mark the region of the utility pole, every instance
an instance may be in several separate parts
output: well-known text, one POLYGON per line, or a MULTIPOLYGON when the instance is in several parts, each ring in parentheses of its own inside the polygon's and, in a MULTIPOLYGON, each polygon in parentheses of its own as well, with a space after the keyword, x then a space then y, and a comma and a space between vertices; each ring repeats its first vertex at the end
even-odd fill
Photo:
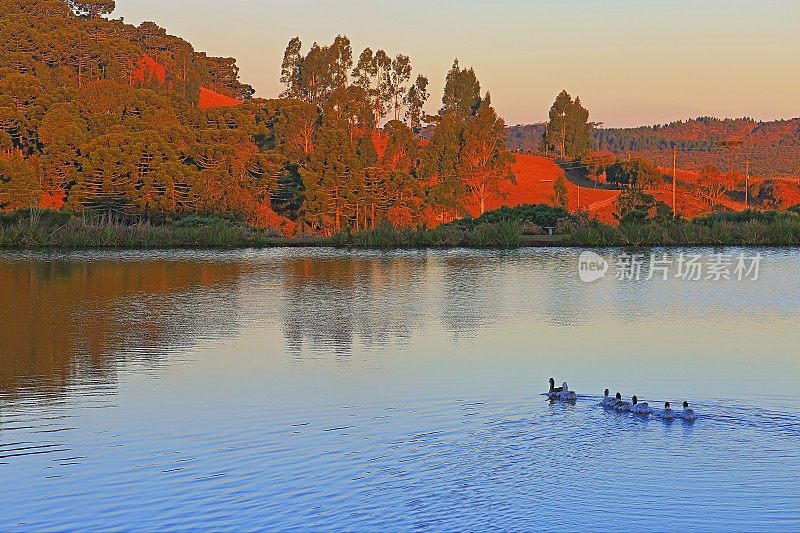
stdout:
POLYGON ((745 161, 746 169, 746 176, 745 199, 745 204, 746 210, 749 210, 749 173, 750 175, 749 167, 750 163, 749 158, 745 161))
POLYGON ((673 218, 676 218, 677 215, 676 210, 676 193, 677 171, 677 147, 673 144, 673 179, 672 188, 673 218))

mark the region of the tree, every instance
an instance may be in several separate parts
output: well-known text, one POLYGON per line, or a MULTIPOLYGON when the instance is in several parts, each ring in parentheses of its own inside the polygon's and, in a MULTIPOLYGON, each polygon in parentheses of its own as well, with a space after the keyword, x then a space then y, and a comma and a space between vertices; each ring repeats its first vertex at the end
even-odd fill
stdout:
POLYGON ((420 169, 421 175, 427 181, 426 202, 429 207, 436 212, 440 221, 446 221, 449 215, 460 214, 463 210, 463 204, 469 192, 460 177, 460 151, 463 140, 463 121, 454 115, 444 115, 436 125, 429 141, 422 153, 420 169))
POLYGON ((595 180, 606 173, 607 168, 614 164, 616 162, 616 158, 613 153, 601 151, 599 152, 588 152, 584 154, 580 161, 586 170, 586 174, 589 179, 595 180))
POLYGON ((494 109, 487 105, 482 105, 475 116, 467 120, 463 135, 463 145, 460 156, 460 172, 471 193, 473 202, 479 207, 480 215, 486 211, 486 202, 493 197, 503 197, 500 187, 503 182, 517 180, 511 168, 515 158, 506 148, 506 130, 504 121, 498 117, 494 109))
POLYGON ((426 76, 418 75, 415 82, 410 88, 405 98, 405 104, 407 108, 405 118, 408 125, 414 133, 420 133, 422 129, 422 123, 425 116, 424 109, 425 104, 430 96, 427 89, 429 82, 426 76))
POLYGON ((280 82, 286 86, 286 88, 280 97, 287 98, 294 98, 299 99, 302 97, 301 82, 301 73, 303 57, 301 53, 302 43, 298 37, 295 37, 290 40, 285 52, 282 66, 280 82))
POLYGON ((548 145, 559 149, 560 156, 565 159, 569 157, 576 158, 582 157, 591 147, 592 125, 588 122, 589 112, 582 105, 579 98, 573 100, 567 91, 562 91, 557 97, 549 112, 549 119, 546 132, 546 141, 548 145))
POLYGON ((608 182, 620 185, 627 185, 642 189, 649 189, 656 188, 660 182, 662 174, 655 165, 647 160, 637 158, 630 161, 620 162, 614 164, 608 167, 606 171, 608 182))
POLYGON ((712 207, 716 206, 727 191, 735 185, 735 178, 733 174, 724 174, 715 165, 707 165, 700 171, 697 182, 691 189, 695 197, 712 207))
POLYGON ((554 192, 552 199, 556 206, 567 209, 568 203, 568 189, 565 177, 562 173, 556 179, 553 186, 554 192))
POLYGON ((643 223, 649 221, 665 220, 672 217, 672 211, 670 207, 663 202, 657 200, 651 195, 644 193, 641 189, 635 188, 630 188, 622 191, 615 201, 616 211, 613 216, 622 223, 629 223, 634 222, 643 223))
POLYGON ((308 221, 315 227, 328 233, 342 229, 342 221, 352 214, 350 210, 363 183, 363 173, 358 157, 346 131, 338 128, 322 127, 317 134, 315 150, 300 171, 306 195, 303 210, 308 221))
POLYGON ((315 106, 301 101, 296 104, 285 108, 278 117, 274 127, 275 142, 278 149, 292 161, 299 161, 313 152, 314 144, 314 138, 319 121, 319 112, 315 106))
POLYGON ((392 99, 390 78, 392 65, 392 61, 383 50, 379 50, 373 54, 371 48, 366 48, 361 54, 353 72, 354 84, 362 89, 370 100, 374 118, 373 127, 378 128, 381 121, 386 115, 388 106, 392 99))
POLYGON ((439 112, 441 116, 451 114, 463 118, 476 114, 482 102, 481 95, 481 87, 473 68, 461 69, 457 58, 447 76, 442 100, 443 106, 439 112))
POLYGON ((391 62, 391 66, 387 78, 387 95, 391 101, 391 105, 394 111, 394 120, 400 120, 402 107, 404 102, 404 96, 407 95, 409 89, 405 84, 410 80, 412 69, 409 57, 399 53, 391 62))

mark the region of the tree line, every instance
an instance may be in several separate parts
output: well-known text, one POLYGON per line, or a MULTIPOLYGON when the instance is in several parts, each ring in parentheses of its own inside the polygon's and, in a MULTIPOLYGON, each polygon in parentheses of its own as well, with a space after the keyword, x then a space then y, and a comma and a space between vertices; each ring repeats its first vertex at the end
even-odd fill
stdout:
POLYGON ((414 73, 409 56, 366 48, 355 60, 349 39, 340 35, 329 45, 312 44, 306 51, 297 37, 288 42, 280 74, 285 90, 277 99, 253 98, 253 88, 241 82, 235 59, 210 57, 150 21, 134 26, 107 17, 115 7, 111 0, 0 0, 0 142, 0 210, 37 207, 72 210, 111 220, 163 219, 189 213, 228 215, 258 226, 277 226, 287 233, 329 234, 347 228, 367 228, 387 219, 400 226, 433 223, 459 218, 469 209, 484 212, 487 200, 500 194, 502 182, 513 179, 512 156, 506 148, 505 126, 471 68, 463 68, 456 60, 448 73, 440 111, 432 117, 423 111, 429 96, 427 77, 414 73), (199 93, 208 89, 239 101, 240 106, 203 108, 199 93), (427 142, 419 137, 425 125, 433 129, 427 142))

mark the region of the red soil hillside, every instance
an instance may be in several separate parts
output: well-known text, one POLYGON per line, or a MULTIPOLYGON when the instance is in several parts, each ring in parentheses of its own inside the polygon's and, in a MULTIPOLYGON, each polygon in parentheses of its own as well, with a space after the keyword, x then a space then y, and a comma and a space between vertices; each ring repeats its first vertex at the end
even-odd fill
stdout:
POLYGON ((204 87, 200 87, 199 106, 201 109, 205 109, 217 107, 233 107, 241 104, 242 101, 219 93, 204 87))
MULTIPOLYGON (((541 203, 553 205, 554 189, 555 180, 560 176, 565 176, 564 171, 551 159, 539 156, 516 154, 516 161, 513 168, 517 178, 516 184, 505 184, 501 188, 505 194, 505 198, 499 199, 495 198, 487 202, 487 210, 492 210, 502 206, 512 207, 523 204, 534 204, 541 203)), ((611 215, 613 200, 617 195, 619 191, 588 188, 580 188, 580 207, 589 209, 590 213, 596 213, 601 220, 608 221, 614 220, 611 215)), ((578 209, 578 186, 567 179, 567 186, 569 193, 569 203, 568 208, 572 213, 578 209)), ((469 211, 474 217, 480 213, 477 207, 472 207, 469 211)))

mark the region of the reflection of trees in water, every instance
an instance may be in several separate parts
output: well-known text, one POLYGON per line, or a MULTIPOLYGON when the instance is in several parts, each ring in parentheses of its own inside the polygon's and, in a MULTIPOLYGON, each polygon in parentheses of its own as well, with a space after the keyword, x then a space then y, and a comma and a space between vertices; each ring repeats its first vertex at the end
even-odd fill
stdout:
POLYGON ((500 272, 504 266, 503 258, 494 255, 475 254, 471 252, 467 254, 459 253, 437 257, 436 266, 441 269, 444 296, 441 303, 441 321, 444 328, 456 337, 470 336, 478 329, 489 325, 503 315, 505 303, 502 293, 498 290, 500 272))
POLYGON ((243 265, 235 263, 156 262, 132 261, 48 262, 34 261, 0 262, 0 370, 0 391, 13 392, 25 387, 57 392, 77 378, 110 381, 121 363, 137 363, 149 366, 157 365, 161 355, 181 345, 193 344, 198 336, 216 336, 225 334, 236 326, 236 304, 230 297, 230 286, 240 278, 243 265), (209 320, 209 309, 213 309, 213 320, 209 320), (209 298, 214 298, 213 305, 209 306, 209 298))
POLYGON ((355 337, 367 347, 382 347, 394 340, 408 338, 413 330, 421 328, 423 319, 421 305, 414 295, 422 295, 424 275, 427 261, 423 254, 410 256, 318 258, 311 257, 294 259, 285 261, 284 301, 285 309, 282 314, 284 334, 290 351, 297 353, 304 347, 334 349, 337 353, 350 354, 355 337))

